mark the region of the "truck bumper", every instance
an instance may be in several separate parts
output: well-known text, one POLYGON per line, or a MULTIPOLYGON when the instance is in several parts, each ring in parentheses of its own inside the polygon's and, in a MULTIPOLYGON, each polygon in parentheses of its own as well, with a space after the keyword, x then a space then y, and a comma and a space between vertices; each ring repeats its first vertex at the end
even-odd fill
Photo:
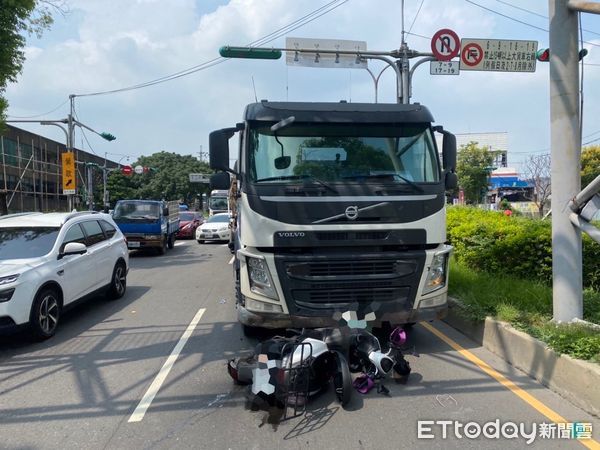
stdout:
MULTIPOLYGON (((291 316, 287 314, 279 313, 270 313, 250 311, 238 303, 238 321, 244 325, 254 327, 274 329, 277 328, 310 328, 333 327, 339 327, 344 325, 344 320, 339 321, 331 317, 319 317, 291 316)), ((377 320, 369 323, 369 325, 379 325, 383 322, 389 322, 394 325, 399 325, 416 322, 438 320, 443 318, 447 315, 448 307, 446 302, 445 304, 427 308, 420 308, 407 312, 387 313, 377 320)))
POLYGON ((159 248, 163 245, 161 240, 138 240, 128 239, 128 249, 133 250, 137 249, 152 248, 159 248))

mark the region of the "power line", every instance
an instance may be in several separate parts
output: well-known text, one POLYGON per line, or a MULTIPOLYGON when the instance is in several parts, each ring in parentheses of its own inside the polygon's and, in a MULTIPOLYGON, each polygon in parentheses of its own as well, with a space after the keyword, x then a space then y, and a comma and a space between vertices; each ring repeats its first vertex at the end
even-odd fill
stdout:
POLYGON ((424 2, 424 0, 421 0, 421 2, 413 20, 409 28, 408 34, 411 31, 418 17, 424 2))
MULTIPOLYGON (((513 17, 502 13, 495 10, 482 5, 471 0, 464 0, 468 3, 490 12, 492 13, 521 24, 547 33, 549 32, 549 30, 529 23, 513 17)), ((600 45, 592 42, 586 41, 582 41, 585 43, 594 46, 600 47, 600 45)))
MULTIPOLYGON (((522 7, 513 4, 502 0, 495 0, 500 3, 511 7, 528 13, 547 20, 549 19, 548 16, 538 13, 522 7)), ((585 29, 581 29, 585 32, 596 35, 600 36, 600 33, 595 32, 595 31, 585 29)))
MULTIPOLYGON (((272 41, 307 24, 347 3, 350 0, 334 0, 317 9, 270 33, 246 45, 253 46, 263 45, 272 41)), ((218 57, 172 74, 132 86, 116 89, 76 95, 78 97, 103 95, 133 90, 142 88, 169 81, 200 71, 229 60, 226 58, 218 57)))
MULTIPOLYGON (((85 140, 90 150, 97 156, 99 156, 95 151, 91 145, 83 128, 81 126, 80 129, 85 140)), ((79 118, 75 109, 73 109, 74 114, 76 119, 80 122, 79 118)))
POLYGON ((15 116, 11 115, 7 117, 10 119, 29 119, 44 116, 53 112, 57 110, 66 104, 69 100, 66 100, 59 105, 51 110, 44 113, 28 116, 15 116))

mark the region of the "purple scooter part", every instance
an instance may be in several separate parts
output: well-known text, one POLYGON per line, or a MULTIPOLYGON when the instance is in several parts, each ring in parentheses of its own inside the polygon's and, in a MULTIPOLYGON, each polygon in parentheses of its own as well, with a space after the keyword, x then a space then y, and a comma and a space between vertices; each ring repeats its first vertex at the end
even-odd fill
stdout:
POLYGON ((353 381, 353 386, 358 392, 362 394, 366 394, 373 388, 375 384, 372 378, 367 375, 363 373, 353 381))
POLYGON ((390 339, 389 340, 392 346, 396 347, 400 347, 406 343, 407 339, 406 333, 404 329, 402 327, 398 326, 392 331, 390 335, 390 339))

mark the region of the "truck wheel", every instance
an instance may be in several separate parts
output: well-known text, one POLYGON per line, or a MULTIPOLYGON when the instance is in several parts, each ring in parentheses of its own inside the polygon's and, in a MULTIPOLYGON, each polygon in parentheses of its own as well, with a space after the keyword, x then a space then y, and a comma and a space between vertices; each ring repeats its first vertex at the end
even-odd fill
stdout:
POLYGON ((171 234, 168 239, 168 247, 169 249, 173 249, 174 247, 175 239, 175 235, 173 234, 171 234))
POLYGON ((167 243, 167 235, 163 236, 163 237, 161 241, 161 245, 158 249, 158 254, 160 255, 164 255, 166 252, 168 244, 167 243))
POLYGON ((55 333, 60 318, 61 308, 59 296, 55 289, 47 288, 42 290, 37 294, 33 303, 30 315, 30 325, 33 338, 37 340, 43 340, 52 337, 55 333))

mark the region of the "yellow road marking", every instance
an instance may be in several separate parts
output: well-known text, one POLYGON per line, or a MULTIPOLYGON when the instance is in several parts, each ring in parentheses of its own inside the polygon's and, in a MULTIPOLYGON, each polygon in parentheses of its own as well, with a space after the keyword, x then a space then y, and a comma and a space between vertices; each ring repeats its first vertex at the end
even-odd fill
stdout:
MULTIPOLYGON (((564 423, 568 422, 567 420, 511 381, 490 366, 485 362, 453 340, 431 325, 425 322, 419 324, 443 341, 456 351, 463 357, 477 366, 484 372, 509 390, 550 420, 556 423, 564 423)), ((589 449, 600 450, 600 444, 593 439, 577 440, 589 449)))

